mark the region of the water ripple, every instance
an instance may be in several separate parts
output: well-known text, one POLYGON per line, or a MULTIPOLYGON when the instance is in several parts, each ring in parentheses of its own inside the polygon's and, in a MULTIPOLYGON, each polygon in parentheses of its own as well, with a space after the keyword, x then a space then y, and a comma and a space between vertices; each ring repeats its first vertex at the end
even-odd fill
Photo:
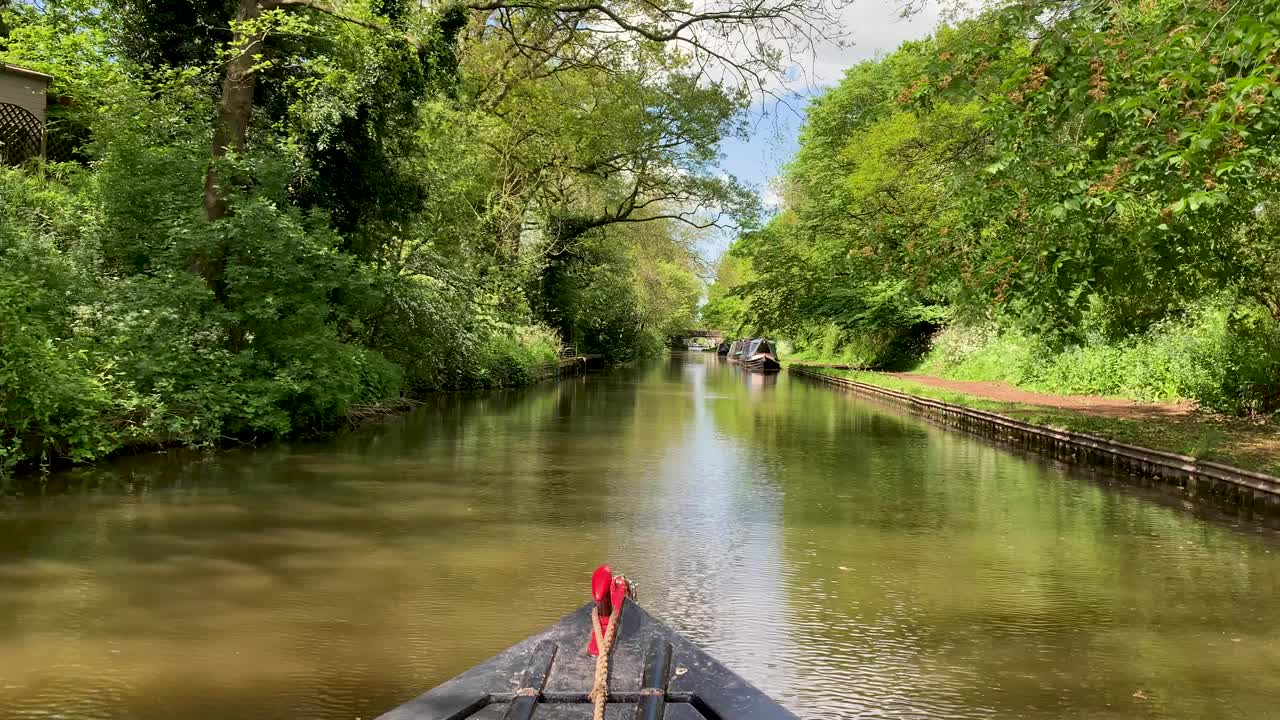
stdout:
POLYGON ((124 459, 119 492, 28 499, 9 504, 0 518, 0 719, 369 718, 541 628, 584 600, 589 569, 606 559, 640 581, 640 598, 650 609, 805 718, 1276 718, 1280 695, 1280 547, 1272 534, 1197 519, 1135 491, 1065 471, 787 377, 757 384, 710 357, 516 392, 441 399, 410 416, 332 440, 187 461, 124 459))

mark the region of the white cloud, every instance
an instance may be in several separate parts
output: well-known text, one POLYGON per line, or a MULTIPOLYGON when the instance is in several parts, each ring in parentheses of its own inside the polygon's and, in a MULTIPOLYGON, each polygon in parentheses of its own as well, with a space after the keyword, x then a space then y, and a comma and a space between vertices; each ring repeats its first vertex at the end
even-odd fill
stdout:
MULTIPOLYGON (((847 67, 892 50, 904 41, 926 35, 936 28, 942 14, 938 5, 965 6, 985 0, 818 0, 836 20, 828 25, 801 30, 784 22, 760 26, 752 39, 749 32, 739 32, 726 28, 723 36, 712 31, 696 32, 701 43, 722 58, 733 58, 732 65, 700 52, 694 51, 707 64, 701 68, 709 80, 745 85, 753 91, 786 96, 789 92, 808 96, 818 89, 838 82, 847 67), (734 66, 740 62, 751 64, 751 59, 759 60, 760 47, 772 48, 785 58, 781 76, 769 75, 752 77, 734 66), (904 3, 919 7, 903 18, 904 3), (817 36, 826 34, 839 39, 822 42, 817 36), (797 37, 796 32, 808 35, 808 39, 797 37)), ((742 0, 694 0, 693 7, 702 12, 714 12, 742 8, 742 0)), ((777 3, 764 0, 771 7, 777 3)))
POLYGON ((848 34, 846 39, 849 45, 842 47, 830 42, 819 46, 808 66, 799 68, 807 81, 817 86, 828 86, 839 81, 845 69, 855 64, 890 52, 903 42, 928 35, 938 27, 941 12, 935 3, 930 3, 922 9, 906 18, 901 17, 901 3, 893 0, 856 0, 843 10, 841 16, 848 34))

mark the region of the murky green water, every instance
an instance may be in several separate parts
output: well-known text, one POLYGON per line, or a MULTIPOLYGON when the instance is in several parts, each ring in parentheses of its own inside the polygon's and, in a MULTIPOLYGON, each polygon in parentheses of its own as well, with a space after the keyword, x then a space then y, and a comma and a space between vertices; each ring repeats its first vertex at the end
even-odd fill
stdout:
POLYGON ((803 716, 818 718, 1280 718, 1280 543, 1272 531, 1203 518, 1142 495, 923 424, 858 399, 787 377, 745 376, 710 357, 692 356, 649 367, 515 392, 441 399, 411 416, 332 441, 205 456, 147 455, 57 479, 99 487, 55 496, 0 501, 0 718, 134 719, 370 718, 544 626, 586 599, 588 572, 606 558, 639 582, 642 602, 803 716))

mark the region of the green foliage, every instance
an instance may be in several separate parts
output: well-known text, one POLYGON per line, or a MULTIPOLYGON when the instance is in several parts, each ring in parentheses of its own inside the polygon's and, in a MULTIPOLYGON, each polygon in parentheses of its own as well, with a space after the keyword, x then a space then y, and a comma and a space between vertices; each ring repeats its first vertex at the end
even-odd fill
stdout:
POLYGON ((557 361, 561 337, 555 332, 540 325, 520 328, 512 327, 495 327, 488 333, 468 368, 468 377, 459 385, 478 387, 509 386, 527 384, 538 379, 540 370, 557 361))
POLYGON ((1115 341, 1100 333, 1090 334, 1083 343, 1062 349, 1016 330, 999 331, 995 326, 952 325, 938 334, 921 370, 965 380, 1002 381, 1054 393, 1126 396, 1152 401, 1194 398, 1206 407, 1236 414, 1264 413, 1274 402, 1271 386, 1280 370, 1280 330, 1266 312, 1227 294, 1196 303, 1184 316, 1163 321, 1146 332, 1115 341))
POLYGON ((56 454, 84 460, 114 449, 117 442, 105 421, 119 409, 112 396, 117 380, 109 368, 96 367, 92 359, 69 344, 66 331, 73 319, 74 295, 88 278, 72 253, 64 252, 58 245, 67 239, 57 230, 75 227, 76 204, 71 196, 49 191, 42 183, 15 170, 0 169, 0 472, 28 458, 46 462, 56 454))
POLYGON ((236 2, 232 0, 107 0, 107 5, 113 12, 111 16, 118 24, 115 34, 117 44, 123 55, 139 65, 151 67, 188 67, 204 65, 215 60, 222 44, 231 40, 230 23, 235 16, 236 2))
POLYGON ((803 357, 881 368, 896 368, 916 357, 946 312, 945 308, 930 301, 903 279, 884 278, 866 264, 866 251, 842 250, 839 243, 802 224, 794 215, 784 213, 759 232, 741 237, 731 253, 750 259, 753 278, 729 292, 744 302, 749 316, 740 325, 756 333, 781 334, 791 339, 803 357))
POLYGON ((962 269, 961 281, 974 298, 996 303, 1029 322, 1072 339, 1085 311, 1098 299, 1127 307, 1116 334, 1144 331, 1199 298, 1228 287, 1253 296, 1253 283, 1242 282, 1259 260, 1254 250, 1226 240, 1256 222, 1255 208, 1273 195, 1276 182, 1274 143, 1280 120, 1274 100, 1280 90, 1274 70, 1280 43, 1280 4, 1272 1, 1225 7, 1210 0, 1186 3, 1134 2, 1083 5, 1045 17, 1043 4, 1020 2, 1001 6, 965 28, 968 41, 939 54, 910 102, 922 110, 982 93, 984 130, 990 146, 981 169, 955 178, 964 193, 956 211, 965 222, 950 223, 944 248, 962 269), (1023 40, 1029 33, 1041 38, 1031 47, 1023 40))
POLYGON ((724 253, 720 259, 716 268, 715 281, 707 291, 707 301, 700 310, 700 324, 710 329, 720 330, 729 337, 741 337, 750 334, 750 311, 745 299, 733 291, 754 279, 749 261, 731 253, 724 253))
POLYGON ((714 169, 720 138, 739 129, 746 98, 739 90, 707 80, 690 58, 666 43, 628 40, 540 11, 506 13, 506 25, 483 22, 484 13, 455 4, 426 6, 394 0, 304 6, 193 0, 54 0, 1 5, 0 59, 53 74, 50 135, 78 165, 39 164, 0 173, 0 472, 63 459, 86 461, 138 443, 212 445, 227 437, 268 438, 338 426, 353 406, 395 400, 401 394, 528 383, 556 361, 563 334, 583 349, 622 360, 660 351, 667 335, 692 326, 702 289, 690 230, 719 220, 700 208, 721 207, 741 223, 753 220, 755 196, 714 169), (233 44, 257 43, 250 68, 236 62, 233 44), (228 76, 251 85, 253 93, 226 92, 228 76))
MULTIPOLYGON (((453 42, 430 43, 417 50, 399 38, 348 31, 340 20, 319 16, 304 22, 290 15, 278 21, 290 31, 269 68, 265 68, 260 103, 276 124, 287 131, 290 152, 306 163, 290 192, 290 199, 303 207, 324 210, 350 252, 366 257, 376 257, 387 237, 413 223, 424 210, 432 178, 421 174, 415 161, 423 156, 419 123, 422 98, 450 94, 457 83, 453 42)), ((431 40, 441 39, 442 30, 432 27, 431 40)))
POLYGON ((763 232, 740 236, 731 252, 749 261, 755 279, 730 290, 746 310, 742 324, 793 338, 805 358, 852 359, 873 367, 895 366, 920 354, 940 326, 928 366, 962 377, 1005 380, 1058 391, 1195 399, 1205 408, 1240 414, 1280 409, 1280 379, 1273 359, 1280 329, 1279 222, 1280 157, 1275 150, 1280 124, 1280 0, 1243 4, 1137 1, 1064 5, 1053 0, 1009 0, 926 41, 907 43, 885 59, 859 64, 810 108, 798 153, 783 182, 785 209, 763 232))
POLYGON ((74 187, 8 170, 0 174, 0 206, 7 218, 0 239, 0 324, 3 353, 3 470, 25 459, 87 460, 136 442, 212 443, 223 435, 270 436, 331 425, 344 417, 347 404, 396 396, 400 388, 400 370, 376 353, 339 341, 327 297, 360 276, 350 262, 334 252, 337 237, 323 228, 310 228, 296 210, 283 212, 260 200, 241 203, 230 222, 216 229, 196 219, 135 216, 136 229, 109 217, 99 195, 120 189, 91 182, 78 171, 70 172, 74 187), (176 266, 194 249, 230 240, 237 251, 228 262, 226 303, 218 303, 200 279, 176 266), (144 259, 117 263, 98 250, 125 234, 143 239, 144 259), (146 246, 144 228, 163 221, 169 229, 170 247, 146 246), (243 338, 244 348, 232 348, 231 333, 243 338))
POLYGON ((602 354, 611 361, 626 361, 663 351, 668 338, 694 326, 702 285, 693 272, 693 259, 686 247, 671 241, 672 227, 656 224, 598 231, 575 245, 573 251, 551 260, 550 269, 541 275, 546 283, 539 293, 547 305, 544 310, 582 352, 602 354))

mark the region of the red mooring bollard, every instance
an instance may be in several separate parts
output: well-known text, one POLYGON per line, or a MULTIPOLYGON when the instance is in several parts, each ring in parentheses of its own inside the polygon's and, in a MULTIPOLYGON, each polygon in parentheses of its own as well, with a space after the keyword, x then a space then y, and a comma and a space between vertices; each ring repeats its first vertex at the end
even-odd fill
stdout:
MULTIPOLYGON (((606 632, 609 619, 613 612, 621 612, 622 605, 629 592, 629 584, 625 577, 620 575, 615 578, 610 566, 606 564, 599 567, 593 572, 591 583, 592 595, 597 607, 600 635, 603 636, 606 632)), ((599 654, 596 637, 594 630, 590 635, 588 647, 588 654, 593 657, 599 654)))

